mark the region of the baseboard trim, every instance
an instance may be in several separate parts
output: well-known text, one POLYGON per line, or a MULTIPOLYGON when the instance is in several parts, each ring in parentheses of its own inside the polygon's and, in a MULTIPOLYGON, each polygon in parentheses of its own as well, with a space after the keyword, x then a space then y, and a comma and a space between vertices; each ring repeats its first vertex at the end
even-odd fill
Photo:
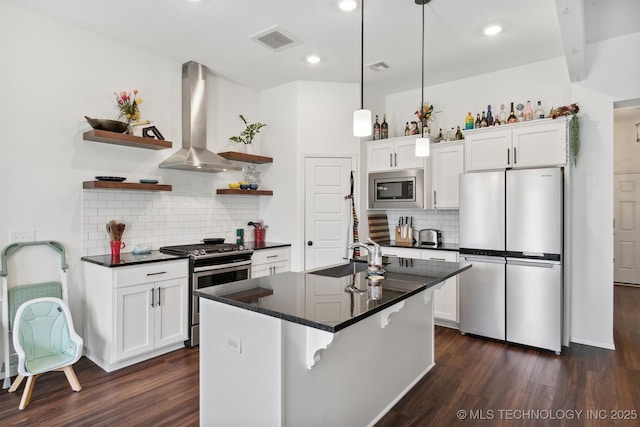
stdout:
POLYGON ((615 344, 613 343, 608 343, 590 340, 577 337, 571 337, 571 343, 573 343, 585 345, 602 348, 610 350, 615 350, 615 344))

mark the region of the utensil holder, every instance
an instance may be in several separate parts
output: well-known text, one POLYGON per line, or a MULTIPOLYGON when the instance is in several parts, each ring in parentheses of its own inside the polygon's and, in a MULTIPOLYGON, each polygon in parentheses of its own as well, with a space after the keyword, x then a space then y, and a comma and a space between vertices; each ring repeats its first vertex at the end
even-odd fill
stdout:
POLYGON ((410 247, 413 246, 413 227, 406 227, 397 225, 395 231, 395 246, 406 246, 410 247), (402 228, 404 227, 407 231, 405 237, 403 237, 402 228))
POLYGON ((259 245, 264 244, 265 238, 265 228, 254 228, 254 242, 259 245))
POLYGON ((111 255, 114 257, 119 257, 120 255, 120 250, 124 248, 126 246, 124 242, 120 241, 111 241, 110 243, 111 255))

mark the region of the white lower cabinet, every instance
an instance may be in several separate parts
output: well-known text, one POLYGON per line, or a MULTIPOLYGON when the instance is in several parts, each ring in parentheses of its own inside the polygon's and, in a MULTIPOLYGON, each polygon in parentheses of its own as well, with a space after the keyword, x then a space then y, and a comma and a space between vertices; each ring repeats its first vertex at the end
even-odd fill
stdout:
POLYGON ((280 247, 282 248, 265 249, 255 250, 252 256, 251 277, 256 278, 279 273, 289 271, 290 269, 290 247, 280 247))
POLYGON ((124 267, 109 268, 90 263, 85 263, 86 299, 86 319, 85 342, 87 357, 107 371, 118 369, 184 346, 184 342, 188 336, 188 260, 151 263, 124 267))
MULTIPOLYGON (((434 317, 445 322, 436 321, 437 324, 448 326, 457 326, 458 322, 458 288, 457 275, 446 280, 445 284, 439 289, 434 292, 434 317)), ((430 250, 421 250, 422 255, 422 259, 454 262, 458 262, 458 253, 452 251, 430 250)))

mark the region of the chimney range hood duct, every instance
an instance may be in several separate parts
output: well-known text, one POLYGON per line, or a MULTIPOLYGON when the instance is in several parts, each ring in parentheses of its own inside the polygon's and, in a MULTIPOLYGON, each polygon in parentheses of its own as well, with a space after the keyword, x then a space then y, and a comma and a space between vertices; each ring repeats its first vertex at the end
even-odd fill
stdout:
POLYGON ((242 170, 226 159, 206 149, 206 76, 207 68, 201 64, 191 61, 182 65, 182 148, 160 164, 159 168, 176 169, 212 173, 233 170, 242 170))

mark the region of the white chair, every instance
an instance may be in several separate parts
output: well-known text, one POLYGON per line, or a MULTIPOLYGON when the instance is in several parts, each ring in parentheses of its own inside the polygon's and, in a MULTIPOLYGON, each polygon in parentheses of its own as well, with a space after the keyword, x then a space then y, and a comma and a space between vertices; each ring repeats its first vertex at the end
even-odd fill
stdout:
POLYGON ((28 406, 36 378, 43 373, 56 370, 64 372, 73 390, 79 392, 82 388, 76 376, 72 366, 81 357, 83 342, 82 338, 75 332, 69 308, 63 300, 58 298, 46 297, 29 300, 18 307, 14 322, 13 333, 13 344, 19 359, 18 364, 18 376, 8 391, 15 392, 26 376, 27 382, 18 409, 23 410, 28 406))

